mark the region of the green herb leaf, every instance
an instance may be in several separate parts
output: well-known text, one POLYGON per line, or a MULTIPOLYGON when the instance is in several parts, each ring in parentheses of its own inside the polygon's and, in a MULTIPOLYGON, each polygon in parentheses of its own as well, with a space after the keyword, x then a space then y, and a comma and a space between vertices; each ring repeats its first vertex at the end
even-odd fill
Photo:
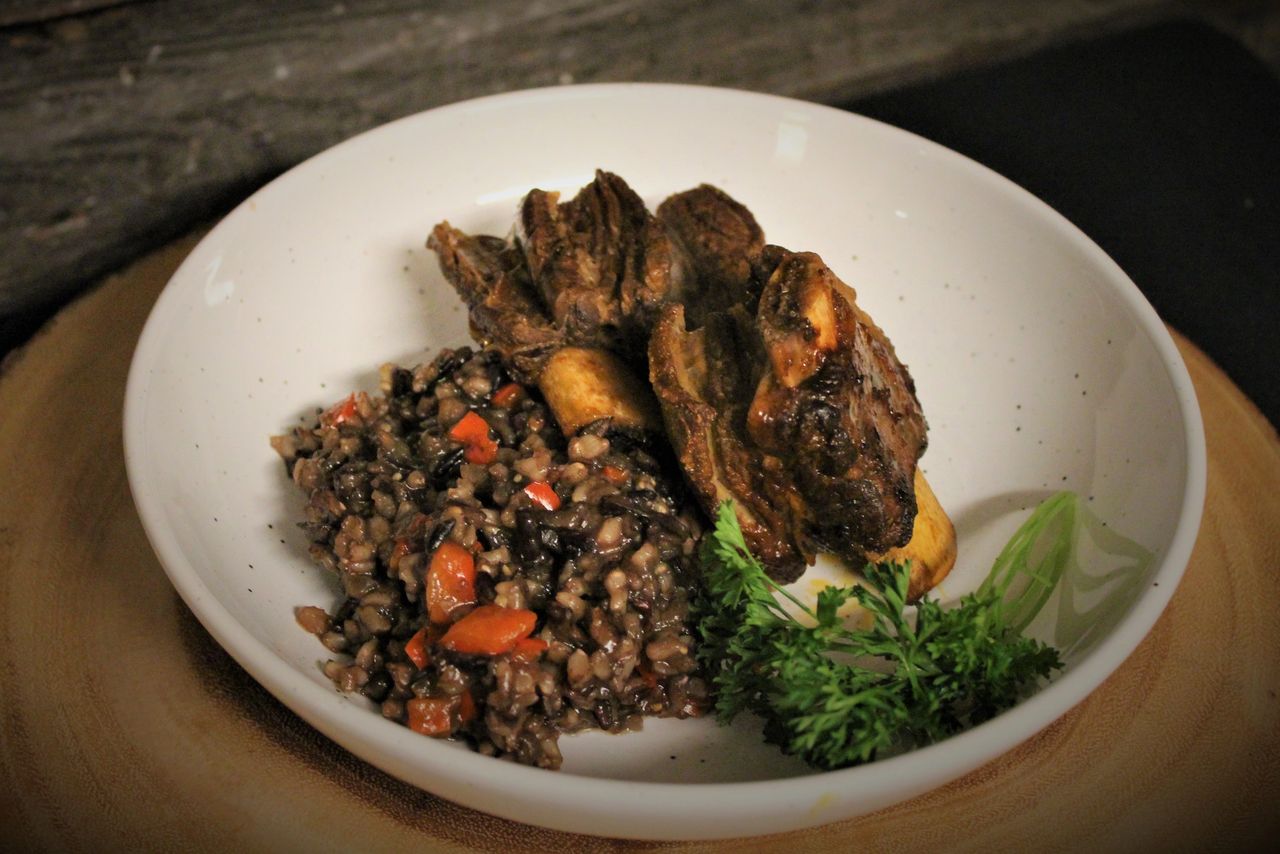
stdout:
POLYGON ((871 761, 884 752, 930 743, 994 716, 1016 703, 1037 681, 1062 665, 1055 649, 1020 634, 1048 598, 1070 557, 1078 498, 1062 492, 1042 504, 1014 536, 979 589, 949 609, 927 599, 917 604, 914 621, 908 616, 909 563, 868 564, 863 571, 866 585, 824 588, 812 610, 770 579, 747 547, 730 501, 719 506, 715 527, 702 542, 703 587, 696 604, 700 637, 699 657, 711 677, 718 720, 725 724, 744 711, 764 718, 766 738, 819 768, 830 769, 871 761), (853 598, 871 615, 870 628, 854 631, 843 626, 837 610, 853 598), (814 626, 802 625, 781 606, 781 594, 814 620, 814 626))

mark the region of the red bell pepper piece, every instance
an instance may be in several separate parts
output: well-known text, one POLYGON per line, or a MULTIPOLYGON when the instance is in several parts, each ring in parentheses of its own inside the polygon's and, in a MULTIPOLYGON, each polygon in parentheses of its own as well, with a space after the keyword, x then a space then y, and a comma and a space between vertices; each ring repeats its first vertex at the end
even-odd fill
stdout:
POLYGON ((419 670, 424 669, 428 664, 430 659, 426 650, 427 638, 427 628, 423 627, 410 638, 405 644, 405 653, 419 670))
POLYGON ((526 486, 522 491, 537 504, 548 511, 555 511, 560 505, 560 500, 552 487, 546 481, 535 481, 526 486))
POLYGON ((464 457, 468 462, 487 465, 496 459, 498 445, 489 435, 490 429, 488 423, 474 411, 469 411, 449 430, 449 437, 464 445, 464 457))
POLYGON ((494 605, 484 605, 472 611, 450 627, 440 641, 442 646, 457 652, 484 655, 498 655, 510 652, 514 649, 518 641, 529 636, 535 628, 537 617, 531 610, 506 608, 494 605))
POLYGON ((476 571, 473 555, 467 550, 451 540, 445 540, 431 556, 426 578, 426 597, 429 619, 435 623, 446 623, 457 608, 476 603, 475 585, 476 571))
POLYGON ((505 385, 496 390, 491 397, 491 401, 494 405, 505 409, 509 409, 515 406, 524 395, 524 390, 522 386, 513 382, 505 385))

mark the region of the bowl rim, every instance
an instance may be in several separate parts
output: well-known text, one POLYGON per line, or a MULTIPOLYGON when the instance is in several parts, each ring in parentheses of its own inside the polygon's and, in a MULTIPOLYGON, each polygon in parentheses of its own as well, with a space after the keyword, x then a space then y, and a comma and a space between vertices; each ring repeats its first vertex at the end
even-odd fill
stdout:
MULTIPOLYGON (((305 160, 257 190, 223 218, 189 254, 170 279, 149 314, 133 355, 125 391, 123 440, 128 483, 146 534, 169 580, 208 632, 265 688, 314 727, 361 758, 416 785, 483 811, 522 821, 530 820, 518 803, 576 801, 578 809, 601 809, 620 796, 645 803, 645 812, 688 812, 695 798, 703 823, 717 825, 708 832, 689 835, 688 822, 625 824, 609 832, 643 838, 722 838, 761 832, 744 819, 751 812, 768 827, 806 827, 845 817, 815 809, 832 790, 862 791, 872 808, 886 806, 968 772, 1017 746, 1074 707, 1116 670, 1150 631, 1171 598, 1189 560, 1197 536, 1206 490, 1206 453, 1202 420, 1189 374, 1168 330, 1136 285, 1102 249, 1048 204, 994 171, 946 147, 899 128, 845 110, 780 96, 709 86, 661 83, 603 83, 529 89, 472 99, 418 112, 360 133, 305 160), (149 394, 148 372, 162 352, 164 332, 184 302, 181 283, 193 277, 195 257, 263 194, 374 137, 403 133, 414 124, 465 111, 500 110, 514 104, 656 97, 742 101, 839 118, 860 133, 875 133, 925 149, 1001 192, 1072 244, 1119 297, 1156 352, 1174 390, 1187 451, 1185 487, 1173 537, 1127 617, 1069 671, 998 717, 937 743, 863 766, 782 779, 718 783, 661 783, 600 778, 503 763, 424 738, 365 709, 305 676, 242 626, 210 590, 166 523, 165 504, 150 486, 144 416, 149 394), (352 722, 365 730, 352 738, 352 722), (802 819, 782 820, 798 809, 802 819)), ((578 830, 583 823, 552 820, 543 825, 563 830, 578 830)))

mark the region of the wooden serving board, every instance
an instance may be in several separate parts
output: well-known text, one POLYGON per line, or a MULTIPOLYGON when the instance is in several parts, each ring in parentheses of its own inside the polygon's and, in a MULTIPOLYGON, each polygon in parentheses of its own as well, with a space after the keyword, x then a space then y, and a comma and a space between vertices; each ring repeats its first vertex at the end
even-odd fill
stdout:
POLYGON ((130 500, 122 457, 121 408, 129 359, 148 310, 172 271, 195 243, 190 237, 137 263, 64 311, 0 374, 0 458, 4 463, 0 503, 0 821, 6 850, 306 850, 310 851, 511 850, 888 850, 1262 850, 1280 827, 1280 446, 1273 428, 1201 352, 1178 338, 1200 398, 1208 437, 1209 477, 1204 522, 1186 577, 1150 636, 1097 692, 1041 734, 993 763, 923 797, 866 817, 793 834, 727 843, 651 844, 570 836, 490 817, 407 786, 356 759, 306 725, 248 677, 205 632, 169 585, 147 542, 130 500))

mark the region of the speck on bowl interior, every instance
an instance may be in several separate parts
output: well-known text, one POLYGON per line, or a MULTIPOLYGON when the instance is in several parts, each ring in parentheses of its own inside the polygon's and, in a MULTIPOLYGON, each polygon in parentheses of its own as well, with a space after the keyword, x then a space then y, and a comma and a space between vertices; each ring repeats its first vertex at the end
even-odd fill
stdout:
POLYGON ((604 85, 537 90, 481 99, 414 115, 356 137, 292 169, 245 201, 197 246, 161 295, 136 350, 126 394, 125 439, 129 482, 148 536, 173 584, 205 627, 263 686, 326 735, 374 765, 438 795, 504 817, 570 831, 640 838, 711 838, 783 831, 860 815, 938 786, 1005 752, 1073 707, 1117 667, 1147 633, 1176 588, 1198 529, 1206 466, 1201 422, 1188 375, 1163 325, 1124 273, 1079 231, 1035 198, 990 171, 931 142, 853 114, 795 101, 734 91, 664 85, 604 85), (711 721, 649 720, 640 734, 565 736, 563 771, 550 772, 493 760, 383 720, 366 702, 336 693, 317 665, 327 652, 293 622, 295 605, 334 603, 336 589, 306 558, 304 537, 294 528, 302 503, 266 439, 356 389, 375 390, 380 362, 413 363, 468 340, 464 311, 423 244, 432 225, 445 218, 466 231, 506 234, 518 199, 531 187, 572 191, 589 181, 596 166, 618 172, 651 203, 705 181, 721 187, 751 208, 772 243, 819 253, 858 293, 859 303, 886 331, 913 374, 932 432, 922 466, 958 528, 961 560, 938 594, 953 599, 977 586, 1001 546, 1036 502, 1062 487, 1076 490, 1103 521, 1153 552, 1154 561, 1090 592, 1069 584, 1032 625, 1033 634, 1068 649, 1066 669, 1035 695, 1001 717, 934 746, 857 768, 819 774, 765 746, 751 720, 721 730, 711 721))

